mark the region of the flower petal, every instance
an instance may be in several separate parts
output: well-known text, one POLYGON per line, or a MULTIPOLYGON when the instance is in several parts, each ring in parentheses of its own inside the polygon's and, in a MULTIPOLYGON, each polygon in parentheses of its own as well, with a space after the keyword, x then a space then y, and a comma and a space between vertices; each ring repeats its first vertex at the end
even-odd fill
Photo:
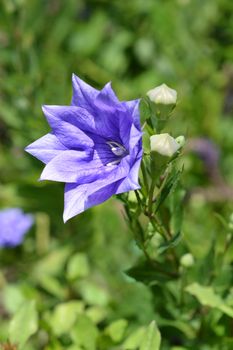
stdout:
POLYGON ((92 110, 93 102, 95 98, 99 92, 98 90, 92 87, 86 83, 74 74, 72 76, 73 91, 73 95, 71 104, 75 106, 79 106, 84 108, 88 110, 92 110))
POLYGON ((119 136, 120 134, 121 141, 126 149, 129 150, 130 132, 132 125, 133 122, 131 117, 126 113, 120 113, 119 118, 119 136))
POLYGON ((115 194, 120 183, 125 177, 129 170, 128 163, 128 159, 123 159, 120 165, 112 169, 112 171, 106 176, 91 183, 87 184, 79 185, 75 183, 71 184, 66 184, 65 189, 65 205, 63 217, 64 221, 65 222, 74 216, 93 206, 101 203, 109 198, 114 194, 115 194))
POLYGON ((133 121, 135 125, 138 129, 139 130, 141 130, 140 123, 140 111, 139 109, 140 99, 134 99, 136 100, 121 102, 126 106, 127 110, 132 117, 133 121))
POLYGON ((101 203, 105 201, 115 194, 115 192, 118 186, 118 181, 107 185, 97 190, 97 181, 89 184, 80 185, 74 184, 66 184, 65 189, 65 207, 63 217, 64 222, 67 222, 71 218, 93 206, 101 203))
MULTIPOLYGON (((71 124, 70 128, 74 129, 73 133, 78 133, 84 134, 82 138, 86 138, 84 145, 93 146, 93 144, 87 142, 93 142, 91 141, 95 136, 95 135, 103 137, 106 139, 116 139, 119 143, 118 119, 115 109, 114 112, 116 114, 109 115, 108 113, 104 113, 98 114, 96 108, 96 112, 95 117, 91 114, 85 109, 80 107, 72 106, 52 106, 43 106, 43 110, 45 114, 47 119, 55 133, 59 135, 60 131, 59 126, 66 123, 71 124)), ((65 131, 69 132, 67 125, 65 131)), ((79 146, 78 139, 76 141, 79 146)), ((81 146, 83 147, 83 142, 81 146)), ((64 139, 62 142, 64 143, 64 139)))
POLYGON ((53 134, 49 133, 47 134, 31 144, 25 148, 25 151, 31 154, 46 164, 59 154, 61 152, 68 149, 57 139, 57 137, 53 134))
POLYGON ((120 102, 116 96, 111 86, 111 81, 104 86, 104 87, 97 95, 94 101, 95 106, 102 111, 109 111, 111 112, 117 108, 120 109, 124 108, 122 107, 120 102))
POLYGON ((139 169, 140 169, 141 158, 140 158, 136 160, 136 161, 130 170, 130 171, 127 177, 120 183, 118 188, 117 189, 116 194, 121 194, 119 193, 127 192, 133 190, 139 189, 140 187, 138 180, 139 169))
POLYGON ((119 122, 119 132, 122 142, 126 149, 130 150, 131 149, 132 149, 129 144, 131 140, 131 135, 132 131, 134 136, 138 135, 139 139, 142 135, 140 127, 139 114, 139 100, 133 100, 135 101, 123 102, 123 103, 125 107, 125 110, 118 113, 120 115, 118 116, 119 122), (133 130, 132 128, 133 125, 133 130))
POLYGON ((70 117, 71 121, 76 117, 71 107, 67 106, 68 107, 50 106, 43 106, 42 108, 45 115, 54 133, 62 144, 68 148, 75 149, 81 149, 89 147, 93 147, 94 144, 91 138, 84 132, 75 125, 68 122, 70 117), (63 114, 63 118, 61 118, 61 114, 63 114))
POLYGON ((135 148, 137 146, 139 146, 140 150, 142 148, 141 146, 142 132, 137 129, 134 124, 133 124, 130 131, 129 142, 129 149, 131 153, 135 148))
POLYGON ((75 183, 79 184, 92 182, 96 180, 101 177, 102 178, 112 171, 116 166, 109 167, 104 165, 102 160, 97 154, 93 160, 93 155, 87 152, 83 152, 71 150, 68 150, 61 153, 56 157, 51 160, 46 166, 43 171, 41 175, 40 180, 49 180, 61 182, 71 183, 75 183))
POLYGON ((95 132, 95 121, 93 115, 89 113, 86 109, 80 107, 74 106, 67 106, 54 105, 50 106, 44 106, 43 108, 45 109, 56 118, 61 120, 62 121, 69 123, 82 130, 82 131, 95 132))

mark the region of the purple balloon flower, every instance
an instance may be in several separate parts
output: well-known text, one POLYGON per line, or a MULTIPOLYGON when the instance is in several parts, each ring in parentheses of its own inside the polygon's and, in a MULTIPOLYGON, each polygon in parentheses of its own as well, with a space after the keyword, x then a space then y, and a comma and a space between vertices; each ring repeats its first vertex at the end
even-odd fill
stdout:
POLYGON ((63 218, 65 222, 69 219, 89 208, 105 201, 113 195, 139 188, 138 175, 142 153, 142 136, 139 117, 139 100, 120 102, 108 82, 101 91, 93 88, 73 74, 73 96, 71 106, 43 106, 43 111, 51 127, 52 131, 30 145, 25 150, 46 164, 40 179, 65 182, 65 205, 63 218))
POLYGON ((0 247, 13 247, 18 245, 22 243, 24 236, 29 230, 33 224, 34 220, 32 215, 28 214, 24 214, 21 209, 17 208, 12 208, 8 209, 0 210, 0 247))

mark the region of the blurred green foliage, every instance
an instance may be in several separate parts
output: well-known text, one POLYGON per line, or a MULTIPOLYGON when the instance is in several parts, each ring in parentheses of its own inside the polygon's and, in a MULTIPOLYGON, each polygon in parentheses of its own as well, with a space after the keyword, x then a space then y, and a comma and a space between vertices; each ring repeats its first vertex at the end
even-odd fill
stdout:
MULTIPOLYGON (((36 225, 20 248, 0 250, 0 341, 5 344, 8 340, 19 345, 19 349, 69 350, 122 349, 157 350, 160 342, 160 334, 153 320, 157 322, 162 335, 162 350, 202 349, 229 350, 233 348, 232 320, 233 293, 232 288, 232 249, 228 250, 229 227, 222 217, 228 217, 233 208, 231 196, 214 201, 202 195, 201 189, 208 187, 211 193, 217 190, 198 157, 187 152, 184 161, 183 185, 189 191, 198 186, 199 191, 192 196, 186 207, 183 229, 183 239, 177 249, 180 256, 191 251, 195 264, 189 268, 180 266, 183 278, 179 283, 152 275, 150 289, 124 274, 140 256, 123 219, 121 204, 113 200, 90 210, 64 225, 62 221, 63 199, 63 184, 37 182, 43 165, 25 153, 24 147, 50 130, 41 111, 41 104, 69 104, 71 97, 71 76, 73 72, 99 89, 110 79, 118 96, 125 100, 144 95, 151 88, 164 82, 177 90, 179 101, 175 114, 176 120, 172 119, 169 127, 172 134, 185 134, 188 138, 203 137, 212 139, 218 147, 221 155, 219 167, 227 186, 233 185, 233 4, 230 0, 136 0, 129 1, 85 0, 0 0, 0 204, 1 208, 18 206, 36 215, 36 225), (217 211, 221 217, 214 216, 217 211)), ((143 276, 134 275, 136 279, 144 281, 143 276)), ((229 186, 227 193, 233 193, 229 186)))

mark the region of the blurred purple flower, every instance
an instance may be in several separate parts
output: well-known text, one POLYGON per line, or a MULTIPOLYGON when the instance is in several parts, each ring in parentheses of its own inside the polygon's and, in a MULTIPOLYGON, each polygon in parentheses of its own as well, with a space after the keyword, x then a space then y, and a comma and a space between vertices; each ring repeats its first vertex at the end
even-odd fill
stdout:
POLYGON ((194 151, 201 159, 205 164, 207 168, 211 168, 218 166, 219 156, 219 149, 214 142, 213 142, 209 139, 202 137, 204 138, 196 138, 190 139, 187 145, 187 149, 194 151))
POLYGON ((43 111, 53 132, 47 134, 27 147, 25 150, 46 164, 40 179, 65 182, 65 205, 63 218, 65 222, 74 216, 95 205, 102 203, 113 195, 139 188, 138 175, 142 153, 142 136, 139 117, 139 100, 120 102, 108 82, 101 91, 93 88, 73 74, 73 96, 71 106, 43 106, 43 111))
POLYGON ((24 214, 21 209, 17 208, 11 208, 5 209, 0 211, 0 247, 13 247, 18 245, 22 243, 24 236, 29 230, 33 224, 34 220, 32 215, 28 214, 24 214))

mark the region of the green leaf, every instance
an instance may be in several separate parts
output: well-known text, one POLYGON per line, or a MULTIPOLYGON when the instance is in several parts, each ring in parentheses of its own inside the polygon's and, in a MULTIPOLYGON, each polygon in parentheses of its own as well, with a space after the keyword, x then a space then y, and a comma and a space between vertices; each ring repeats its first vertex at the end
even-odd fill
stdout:
POLYGON ((197 283, 190 284, 192 285, 187 286, 185 290, 190 294, 196 297, 201 304, 207 306, 214 308, 216 308, 224 313, 229 316, 233 318, 233 308, 225 304, 225 303, 220 296, 215 293, 212 287, 210 287, 202 286, 197 283))
POLYGON ((123 349, 128 350, 134 350, 140 346, 142 342, 143 338, 145 334, 146 329, 145 327, 141 327, 139 328, 129 335, 129 336, 123 344, 123 349))
POLYGON ((144 128, 145 131, 144 132, 142 137, 143 143, 143 147, 144 153, 149 154, 150 154, 151 149, 150 148, 150 135, 147 131, 147 128, 144 128))
POLYGON ((18 344, 19 345, 19 349, 22 349, 25 344, 31 335, 32 335, 37 331, 38 327, 38 316, 36 308, 35 301, 31 301, 29 302, 25 302, 19 309, 14 316, 10 323, 9 330, 9 337, 10 341, 14 344, 18 344))
POLYGON ((70 331, 76 320, 78 315, 83 312, 84 308, 84 304, 82 302, 76 301, 68 301, 70 302, 60 304, 56 307, 49 321, 51 327, 55 335, 59 336, 65 333, 70 331))
POLYGON ((34 269, 33 272, 33 278, 36 280, 40 280, 45 274, 48 275, 55 276, 53 275, 58 275, 62 270, 68 257, 69 255, 70 257, 70 247, 61 247, 63 248, 58 248, 47 255, 36 264, 34 269))
POLYGON ((70 333, 71 338, 76 345, 82 347, 83 347, 87 350, 95 350, 96 348, 96 342, 98 334, 98 329, 88 317, 84 315, 79 315, 76 322, 70 333))
POLYGON ((52 276, 48 275, 44 274, 46 275, 40 277, 39 285, 48 292, 56 297, 64 299, 67 296, 68 292, 68 290, 64 287, 66 287, 65 285, 60 283, 60 281, 52 276))
POLYGON ((172 237, 172 239, 168 241, 161 244, 157 249, 158 254, 161 254, 166 251, 166 250, 176 246, 179 244, 182 238, 181 232, 178 232, 177 234, 172 237))
POLYGON ((175 275, 173 276, 172 272, 170 270, 166 269, 166 267, 158 265, 159 266, 153 266, 147 261, 145 261, 125 271, 126 274, 131 277, 138 281, 148 284, 155 282, 165 282, 171 280, 171 279, 176 277, 175 275))
POLYGON ((25 298, 19 286, 15 284, 9 284, 5 286, 3 290, 3 296, 4 306, 8 312, 12 314, 16 312, 23 303, 24 301, 25 303, 25 298))
POLYGON ((105 319, 107 315, 107 309, 99 306, 93 306, 91 307, 87 308, 85 312, 88 317, 96 324, 97 324, 105 319))
POLYGON ((147 329, 144 337, 142 341, 142 343, 140 347, 140 350, 158 350, 160 349, 161 339, 161 335, 155 321, 152 321, 150 325, 149 325, 147 329))
POLYGON ((90 270, 87 258, 85 254, 81 253, 78 253, 74 255, 69 259, 67 267, 67 278, 70 280, 75 280, 76 278, 80 278, 85 277, 88 275, 90 270))
POLYGON ((59 298, 65 298, 67 294, 67 285, 59 283, 61 282, 55 277, 62 273, 63 273, 64 267, 68 257, 70 257, 71 247, 65 246, 61 248, 56 247, 56 249, 52 251, 41 259, 38 262, 35 266, 32 272, 32 279, 48 292, 55 296, 59 298))
POLYGON ((148 99, 141 99, 139 109, 140 107, 140 117, 141 125, 143 126, 144 123, 151 118, 151 111, 150 106, 147 100, 148 99))
POLYGON ((105 333, 110 336, 111 339, 116 343, 120 342, 122 339, 126 330, 128 323, 128 321, 124 319, 120 319, 113 322, 105 329, 105 333))
POLYGON ((222 225, 228 232, 229 229, 229 225, 225 218, 220 214, 216 212, 215 211, 214 215, 222 225))
POLYGON ((170 202, 171 222, 171 228, 172 232, 176 233, 181 231, 183 219, 184 205, 184 203, 185 191, 178 186, 178 187, 170 198, 170 202))
POLYGON ((79 291, 86 303, 90 305, 103 306, 107 305, 109 301, 109 295, 107 290, 105 287, 91 281, 88 281, 84 280, 79 282, 79 291))
POLYGON ((155 213, 157 212, 162 204, 166 199, 172 190, 174 190, 176 187, 180 178, 181 172, 181 170, 177 170, 179 171, 175 171, 170 177, 169 176, 160 194, 156 200, 156 206, 155 213))
POLYGON ((159 318, 158 322, 161 329, 164 325, 166 327, 168 326, 173 327, 177 329, 183 333, 186 337, 190 339, 194 339, 196 336, 196 331, 191 325, 184 321, 180 320, 170 320, 159 318))

